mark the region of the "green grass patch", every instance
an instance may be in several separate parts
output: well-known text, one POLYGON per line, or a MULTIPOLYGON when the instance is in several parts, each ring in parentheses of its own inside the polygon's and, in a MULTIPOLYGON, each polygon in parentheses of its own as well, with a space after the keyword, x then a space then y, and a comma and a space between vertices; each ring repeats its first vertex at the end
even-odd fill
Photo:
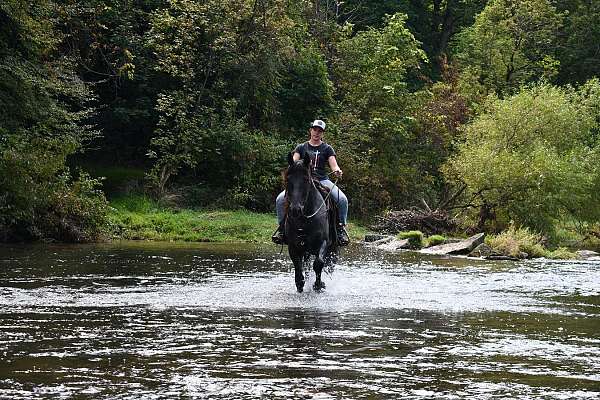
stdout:
POLYGON ((398 239, 408 239, 410 247, 416 249, 424 247, 425 243, 423 233, 419 231, 406 231, 404 232, 400 232, 396 235, 398 239))
POLYGON ((425 247, 429 247, 438 245, 442 244, 446 241, 446 237, 445 237, 441 235, 433 235, 428 237, 424 239, 425 245, 425 247))
MULTIPOLYGON (((244 210, 204 210, 174 209, 163 206, 159 203, 143 195, 130 195, 111 200, 112 211, 109 216, 112 235, 116 239, 139 240, 206 242, 244 242, 271 243, 271 236, 276 227, 276 216, 271 213, 257 213, 244 210)), ((362 238, 368 230, 351 222, 347 228, 349 235, 353 241, 362 238)))

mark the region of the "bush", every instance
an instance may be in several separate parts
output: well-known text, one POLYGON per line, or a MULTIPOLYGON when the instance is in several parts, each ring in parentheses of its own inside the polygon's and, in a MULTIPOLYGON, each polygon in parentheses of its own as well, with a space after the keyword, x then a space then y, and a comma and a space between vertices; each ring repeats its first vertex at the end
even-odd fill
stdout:
POLYGON ((475 119, 466 129, 466 141, 458 147, 458 151, 444 167, 445 176, 460 187, 466 186, 463 200, 468 204, 477 204, 480 208, 470 215, 479 230, 486 229, 486 221, 494 221, 499 228, 506 226, 510 220, 553 238, 558 220, 567 217, 580 221, 594 222, 600 220, 600 210, 597 206, 599 200, 600 171, 599 167, 600 149, 595 143, 593 132, 596 123, 585 93, 546 85, 540 85, 526 90, 510 98, 492 100, 488 105, 488 111, 475 119))
POLYGON ((542 236, 532 232, 527 228, 517 228, 512 224, 509 229, 497 235, 486 237, 486 243, 496 251, 504 255, 519 258, 529 258, 542 257, 546 255, 546 251, 542 245, 542 236))
POLYGON ((418 231, 408 231, 404 232, 400 232, 397 236, 397 238, 402 239, 408 239, 410 247, 416 249, 424 247, 424 236, 422 232, 418 231))
POLYGON ((436 245, 443 244, 446 240, 446 238, 444 236, 440 235, 434 235, 427 237, 426 241, 427 245, 426 247, 434 246, 436 245))
POLYGON ((564 247, 560 247, 555 250, 550 252, 548 252, 547 257, 551 259, 579 259, 580 257, 575 253, 571 251, 564 247))
POLYGON ((16 143, 0 151, 0 237, 1 241, 22 241, 46 239, 73 242, 85 242, 98 239, 105 231, 108 206, 104 195, 99 189, 100 181, 82 173, 76 179, 72 178, 69 172, 64 166, 64 156, 53 149, 47 141, 34 141, 30 144, 16 143))

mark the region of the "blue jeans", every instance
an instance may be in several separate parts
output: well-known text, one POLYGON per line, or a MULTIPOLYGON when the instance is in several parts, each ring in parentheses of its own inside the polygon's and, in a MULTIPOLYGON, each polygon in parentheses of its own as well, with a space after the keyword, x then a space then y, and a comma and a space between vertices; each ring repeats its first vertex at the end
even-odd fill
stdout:
MULTIPOLYGON (((331 195, 336 201, 338 206, 339 218, 340 222, 345 226, 347 222, 348 206, 348 200, 345 194, 341 191, 337 185, 336 185, 334 189, 334 183, 328 179, 324 180, 319 181, 323 186, 327 187, 331 190, 333 189, 331 195)), ((281 226, 285 217, 284 205, 285 203, 285 190, 277 196, 276 203, 276 209, 278 222, 281 226)))

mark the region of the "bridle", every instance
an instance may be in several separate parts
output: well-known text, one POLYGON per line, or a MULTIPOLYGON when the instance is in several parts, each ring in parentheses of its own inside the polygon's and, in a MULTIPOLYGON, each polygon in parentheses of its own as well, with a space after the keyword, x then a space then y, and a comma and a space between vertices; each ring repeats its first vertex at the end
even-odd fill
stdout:
MULTIPOLYGON (((337 185, 337 179, 336 179, 333 187, 329 191, 328 195, 323 199, 322 197, 322 202, 315 212, 308 216, 304 215, 304 208, 302 208, 302 214, 298 217, 308 220, 314 217, 320 212, 323 207, 326 207, 326 211, 328 211, 328 208, 326 206, 328 200, 333 190, 337 185)), ((309 180, 311 186, 316 190, 318 190, 315 185, 314 179, 312 177, 312 172, 310 167, 306 169, 308 170, 307 176, 308 182, 309 180)), ((304 206, 308 201, 310 194, 310 189, 309 189, 304 200, 302 204, 304 206)), ((286 214, 286 219, 289 218, 289 213, 286 214)), ((286 189, 286 198, 288 193, 287 188, 286 189)))

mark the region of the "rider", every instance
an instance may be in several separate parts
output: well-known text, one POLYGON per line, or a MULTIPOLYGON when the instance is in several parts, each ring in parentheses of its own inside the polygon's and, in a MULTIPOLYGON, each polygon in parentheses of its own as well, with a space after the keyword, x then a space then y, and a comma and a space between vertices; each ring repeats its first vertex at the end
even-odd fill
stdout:
MULTIPOLYGON (((346 195, 329 179, 325 169, 326 162, 337 178, 341 178, 343 173, 337 163, 335 151, 330 145, 323 141, 323 135, 326 125, 324 121, 317 119, 312 124, 309 130, 310 136, 309 141, 300 144, 294 149, 293 156, 294 161, 302 159, 307 151, 310 157, 314 176, 316 176, 321 184, 331 190, 331 195, 337 202, 339 214, 339 224, 337 228, 338 241, 343 247, 349 243, 349 238, 345 228, 347 222, 348 202, 346 195)), ((272 238, 273 242, 280 244, 284 243, 284 225, 285 213, 284 209, 285 197, 285 190, 278 195, 276 202, 276 208, 279 226, 272 238)))

